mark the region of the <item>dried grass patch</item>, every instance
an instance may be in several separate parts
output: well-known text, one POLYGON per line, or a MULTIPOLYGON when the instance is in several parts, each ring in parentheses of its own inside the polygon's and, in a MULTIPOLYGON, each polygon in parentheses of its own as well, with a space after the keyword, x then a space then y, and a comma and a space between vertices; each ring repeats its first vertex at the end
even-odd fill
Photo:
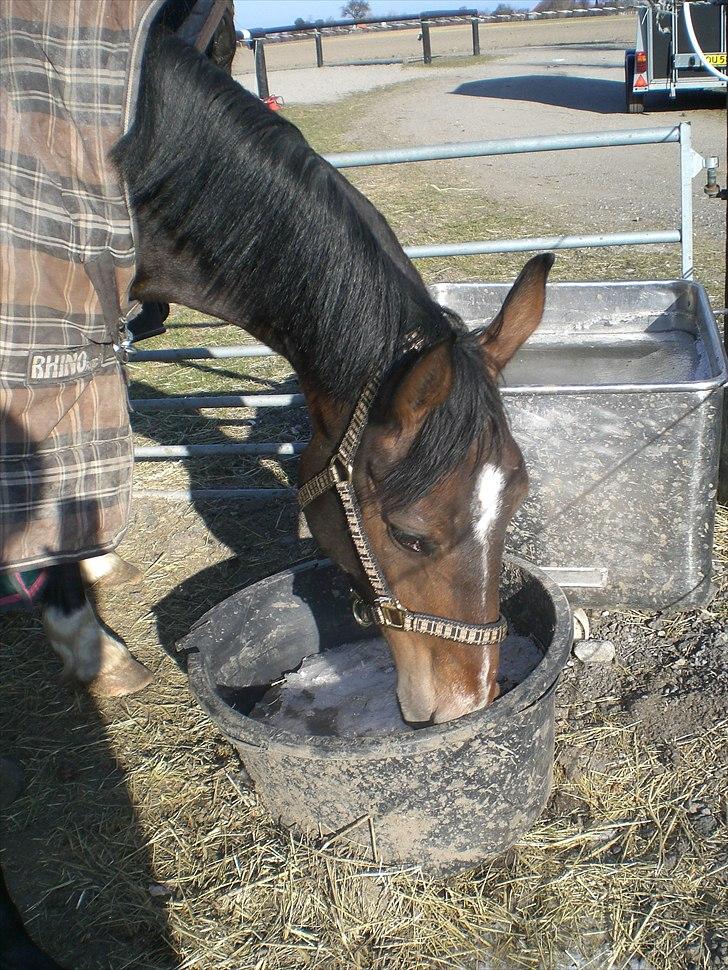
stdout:
POLYGON ((370 855, 341 839, 303 839, 279 828, 240 779, 236 763, 203 716, 189 704, 180 676, 157 688, 160 698, 130 701, 132 725, 108 723, 110 737, 124 767, 129 792, 146 832, 156 878, 170 895, 166 910, 170 935, 185 967, 276 968, 313 967, 427 968, 440 967, 567 967, 569 954, 600 970, 626 966, 628 959, 643 957, 654 968, 710 967, 705 934, 725 906, 725 848, 720 831, 708 840, 695 833, 692 803, 716 800, 715 780, 725 762, 725 723, 679 741, 676 761, 666 764, 664 753, 641 740, 639 725, 600 720, 560 733, 558 749, 589 749, 593 767, 570 776, 558 768, 553 799, 542 821, 505 857, 446 882, 431 881, 417 872, 383 871, 370 855), (140 760, 137 733, 143 731, 149 760, 140 760))

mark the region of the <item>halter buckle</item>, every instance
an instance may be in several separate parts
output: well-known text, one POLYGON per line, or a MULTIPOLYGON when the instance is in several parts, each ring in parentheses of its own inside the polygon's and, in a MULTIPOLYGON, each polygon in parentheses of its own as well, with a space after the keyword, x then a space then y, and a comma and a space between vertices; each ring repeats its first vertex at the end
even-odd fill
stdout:
POLYGON ((351 483, 353 478, 353 464, 344 460, 339 454, 336 454, 330 463, 330 470, 333 481, 337 484, 344 482, 351 483))
POLYGON ((385 625, 389 626, 396 629, 404 629, 406 612, 404 608, 399 605, 394 601, 378 599, 375 603, 382 615, 385 625))

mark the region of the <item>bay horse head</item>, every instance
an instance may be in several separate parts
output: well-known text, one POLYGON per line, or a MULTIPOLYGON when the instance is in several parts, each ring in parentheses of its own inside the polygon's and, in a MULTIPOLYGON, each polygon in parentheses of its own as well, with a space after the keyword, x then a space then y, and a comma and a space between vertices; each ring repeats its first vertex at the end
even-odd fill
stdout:
MULTIPOLYGON (((392 600, 409 613, 479 628, 497 627, 500 615, 499 580, 507 525, 528 492, 528 479, 521 452, 510 433, 497 388, 498 375, 541 321, 545 302, 545 283, 554 258, 549 253, 529 260, 490 326, 470 333, 453 316, 451 334, 429 346, 406 351, 389 372, 371 384, 375 391, 347 473, 336 466, 341 437, 351 433, 350 417, 330 402, 308 394, 314 436, 301 458, 299 476, 303 484, 322 478, 322 488, 308 493, 305 512, 311 532, 328 555, 349 574, 364 603, 377 602, 377 578, 362 560, 372 559, 392 600), (331 484, 349 475, 356 515, 340 503, 331 484), (352 528, 365 536, 363 555, 352 540, 352 528)), ((436 634, 444 628, 431 623, 426 631, 396 620, 381 624, 396 663, 398 700, 405 720, 412 724, 441 723, 488 705, 498 694, 499 637, 488 642, 487 628, 479 643, 436 634)))

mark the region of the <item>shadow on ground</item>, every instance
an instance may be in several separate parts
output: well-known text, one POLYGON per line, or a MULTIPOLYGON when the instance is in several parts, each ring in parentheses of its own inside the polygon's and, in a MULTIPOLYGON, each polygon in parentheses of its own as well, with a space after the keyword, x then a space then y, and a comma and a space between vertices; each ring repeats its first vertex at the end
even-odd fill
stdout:
MULTIPOLYGON (((160 645, 182 667, 185 661, 176 653, 175 645, 203 614, 239 589, 315 552, 313 540, 297 540, 297 508, 293 491, 288 498, 217 501, 203 498, 192 501, 201 535, 206 535, 231 551, 231 558, 213 564, 180 582, 153 606, 160 645)), ((137 412, 134 416, 135 430, 162 445, 193 441, 208 444, 228 444, 239 438, 226 434, 226 430, 238 431, 241 426, 249 429, 246 441, 306 441, 309 431, 308 419, 303 406, 284 409, 258 409, 253 418, 237 416, 239 412, 231 411, 216 415, 204 411, 167 414, 137 412)), ((223 487, 286 488, 278 470, 259 457, 226 456, 222 458, 186 458, 183 463, 191 487, 223 487), (220 469, 209 478, 213 462, 220 469)), ((277 394, 296 392, 298 383, 290 378, 260 378, 216 366, 216 373, 258 384, 266 393, 277 394)), ((156 534, 169 528, 164 506, 155 501, 137 509, 137 526, 156 534)), ((131 385, 133 398, 160 397, 159 390, 138 380, 131 385)), ((280 467, 295 482, 295 458, 280 458, 280 467)), ((199 362, 195 367, 203 372, 208 365, 199 362)))
MULTIPOLYGON (((126 967, 138 970, 173 970, 180 965, 170 944, 164 897, 155 896, 147 839, 142 832, 120 767, 93 699, 87 693, 59 683, 60 664, 48 645, 38 618, 30 615, 2 616, 1 659, 4 677, 0 689, 0 752, 23 767, 26 790, 0 813, 3 874, 29 933, 42 948, 70 970, 107 970, 126 967)), ((11 964, 10 970, 26 970, 11 964)))
MULTIPOLYGON (((156 884, 150 853, 155 838, 143 830, 128 790, 125 775, 96 704, 86 692, 59 683, 60 663, 48 646, 37 614, 17 614, 1 616, 0 657, 5 675, 0 690, 0 752, 24 767, 27 790, 0 814, 3 873, 28 930, 39 945, 70 970, 176 970, 180 963, 172 943, 166 910, 171 900, 165 888, 156 884)), ((132 533, 156 541, 162 549, 180 551, 185 541, 195 562, 205 563, 205 549, 221 544, 232 556, 196 571, 155 600, 153 588, 142 592, 155 619, 160 644, 182 666, 173 646, 206 611, 242 587, 289 564, 302 556, 295 537, 297 513, 293 497, 289 500, 226 503, 204 500, 194 502, 195 516, 183 515, 185 504, 135 498, 132 533)), ((133 421, 147 437, 166 445, 184 442, 229 443, 242 424, 252 441, 306 439, 308 424, 302 407, 282 413, 262 408, 250 418, 236 412, 136 413, 133 421)), ((280 470, 260 458, 226 458, 216 458, 224 484, 281 488, 280 470)), ((192 483, 210 484, 211 459, 187 459, 184 465, 192 483)), ((125 715, 123 698, 112 716, 116 730, 125 717, 144 718, 145 705, 156 701, 145 692, 125 715)), ((244 378, 275 394, 292 391, 290 379, 256 379, 246 372, 244 378)), ((158 388, 135 380, 132 397, 165 397, 158 388)), ((126 587, 115 594, 118 609, 141 595, 126 587)), ((113 628, 115 613, 107 604, 99 613, 113 628)), ((152 742, 139 756, 153 763, 157 755, 152 742)), ((239 379, 243 375, 231 370, 226 376, 239 379)), ((190 363, 195 369, 204 370, 206 365, 190 363)))
MULTIPOLYGON (((143 829, 128 789, 125 771, 93 699, 85 692, 59 682, 60 664, 46 642, 39 617, 31 614, 1 616, 0 657, 5 675, 0 690, 0 753, 24 766, 27 790, 0 814, 3 873, 30 935, 68 970, 176 970, 181 965, 171 939, 167 908, 180 905, 180 892, 157 883, 151 856, 156 834, 143 829)), ((183 578, 156 596, 154 588, 123 588, 113 594, 115 609, 110 609, 107 594, 100 614, 113 628, 121 610, 137 609, 145 599, 156 624, 159 643, 183 667, 173 647, 201 615, 240 588, 291 563, 297 556, 295 503, 291 500, 240 502, 194 501, 194 516, 186 504, 135 497, 131 534, 146 543, 196 564, 210 564, 183 578), (214 563, 212 552, 223 546, 232 557, 214 563)), ((261 408, 251 418, 235 412, 135 413, 134 422, 147 437, 165 444, 196 442, 229 444, 244 426, 250 440, 273 441, 307 437, 307 422, 303 408, 283 412, 261 408)), ((281 488, 281 470, 263 458, 186 459, 185 468, 192 483, 281 488)), ((165 699, 163 681, 159 697, 154 684, 137 699, 103 704, 116 732, 128 717, 132 735, 147 716, 153 724, 165 699)), ((226 377, 244 379, 274 394, 292 391, 290 379, 269 379, 226 370, 226 377)), ((151 739, 133 759, 146 770, 159 770, 160 753, 151 739)), ((157 388, 135 380, 131 389, 134 398, 167 396, 157 388)), ((194 370, 206 370, 203 364, 191 363, 194 370)), ((30 970, 12 965, 8 970, 30 970)))
MULTIPOLYGON (((625 85, 623 79, 593 78, 552 73, 543 75, 535 74, 478 80, 461 84, 452 93, 456 95, 528 102, 603 114, 625 114, 625 85)), ((708 92, 681 92, 675 100, 661 94, 649 94, 645 107, 651 113, 672 113, 697 109, 723 109, 725 105, 725 95, 708 92)))
MULTIPOLYGON (((103 970, 126 967, 172 970, 179 965, 170 944, 165 909, 149 891, 153 880, 147 844, 98 708, 87 692, 59 682, 61 663, 49 647, 38 613, 0 613, 0 757, 0 856, 3 878, 29 935, 52 957, 71 970, 103 970)), ((4 970, 32 970, 35 955, 12 949, 16 939, 0 938, 0 964, 4 970)), ((11 934, 13 919, 0 905, 1 932, 11 934)), ((18 439, 7 419, 3 428, 8 443, 18 439)), ((11 528, 3 533, 12 551, 11 528)), ((86 537, 93 548, 96 536, 86 537)))
POLYGON ((461 84, 452 92, 457 95, 537 103, 605 114, 624 113, 624 83, 616 80, 547 74, 486 79, 461 84))

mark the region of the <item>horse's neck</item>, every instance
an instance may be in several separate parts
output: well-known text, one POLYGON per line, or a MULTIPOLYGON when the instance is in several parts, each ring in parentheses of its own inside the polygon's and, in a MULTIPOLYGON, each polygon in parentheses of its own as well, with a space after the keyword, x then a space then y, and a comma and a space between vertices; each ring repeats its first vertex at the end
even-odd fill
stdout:
POLYGON ((360 193, 316 156, 293 127, 270 114, 255 98, 172 38, 162 38, 146 65, 135 126, 114 153, 130 187, 139 233, 139 272, 135 286, 136 297, 179 302, 241 326, 288 359, 304 381, 336 396, 357 395, 374 367, 392 364, 411 312, 416 319, 428 301, 423 284, 384 219, 360 193))
POLYGON ((150 241, 148 238, 145 242, 145 250, 150 258, 141 257, 139 261, 141 267, 134 285, 134 298, 144 301, 174 302, 198 311, 220 321, 241 327, 257 339, 285 357, 289 357, 284 328, 263 318, 250 318, 246 313, 242 313, 225 292, 210 294, 195 261, 170 252, 165 256, 167 240, 150 241), (150 263, 157 266, 156 271, 150 267, 150 263))
MULTIPOLYGON (((256 313, 254 308, 240 308, 230 294, 222 291, 209 294, 196 262, 171 252, 165 255, 166 241, 162 240, 151 244, 147 238, 147 247, 151 257, 149 263, 158 269, 150 271, 147 261, 141 261, 142 268, 134 287, 134 297, 143 301, 174 302, 198 311, 216 319, 239 327, 286 359, 305 383, 305 388, 312 394, 318 395, 325 385, 319 374, 326 350, 308 340, 298 327, 295 315, 270 318, 264 312, 256 313)), ((359 361, 363 371, 370 372, 382 363, 373 356, 362 356, 359 361)), ((342 322, 341 332, 333 337, 345 347, 352 336, 342 322)), ((355 396, 362 389, 361 383, 351 389, 351 394, 344 394, 345 398, 355 396)))
MULTIPOLYGON (((134 296, 139 300, 175 302, 240 327, 287 359, 310 393, 331 397, 330 379, 323 376, 327 354, 350 347, 362 376, 333 396, 345 402, 356 398, 364 386, 366 374, 389 363, 372 349, 396 343, 397 333, 380 333, 379 345, 373 338, 376 328, 392 327, 375 308, 365 321, 355 324, 344 318, 334 320, 325 344, 311 337, 311 331, 301 327, 301 321, 313 317, 315 310, 302 301, 284 304, 277 315, 272 315, 266 305, 264 289, 255 279, 250 266, 243 266, 235 288, 218 287, 212 292, 196 257, 188 248, 178 252, 176 241, 158 221, 149 217, 147 207, 141 207, 136 213, 140 239, 138 254, 139 269, 134 288, 134 296), (248 296, 244 301, 239 300, 240 283, 248 296)), ((346 182, 346 192, 371 227, 379 245, 394 263, 393 272, 400 274, 403 292, 415 294, 423 285, 417 272, 401 250, 395 236, 381 215, 359 192, 346 182)), ((267 281, 271 287, 287 285, 293 294, 304 290, 302 277, 316 269, 314 265, 299 264, 294 275, 280 260, 267 281)), ((422 312, 414 296, 404 296, 405 305, 411 306, 411 329, 416 329, 422 312)), ((367 273, 364 265, 359 273, 367 273)))

